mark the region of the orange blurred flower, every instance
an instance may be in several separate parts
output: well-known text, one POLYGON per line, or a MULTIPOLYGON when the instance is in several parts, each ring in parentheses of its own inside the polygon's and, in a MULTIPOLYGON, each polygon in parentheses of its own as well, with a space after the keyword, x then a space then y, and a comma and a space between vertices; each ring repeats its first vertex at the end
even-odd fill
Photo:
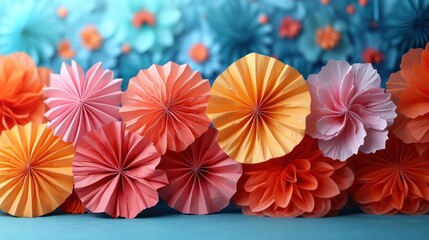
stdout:
POLYGON ((385 149, 372 154, 359 154, 351 158, 351 165, 355 174, 355 181, 351 189, 354 200, 358 203, 365 212, 372 214, 393 214, 397 213, 414 214, 421 214, 429 212, 429 159, 419 155, 414 144, 406 144, 392 134, 390 134, 385 149))
POLYGON ((392 99, 398 107, 398 116, 395 120, 393 131, 397 136, 406 143, 416 143, 416 147, 419 152, 429 158, 429 69, 429 42, 424 49, 412 49, 402 57, 401 70, 391 75, 387 84, 387 91, 392 94, 392 99))
POLYGON ((50 70, 46 68, 37 68, 30 56, 25 53, 21 52, 19 53, 14 53, 7 56, 0 56, 0 133, 4 130, 10 129, 17 124, 24 125, 29 122, 42 123, 44 118, 45 107, 43 101, 42 88, 48 83, 50 70))
POLYGON ((250 164, 243 164, 243 176, 238 183, 238 191, 234 198, 235 203, 242 207, 243 214, 252 215, 276 217, 294 217, 298 216, 311 217, 319 217, 336 214, 346 203, 347 199, 347 195, 345 191, 352 185, 354 177, 352 172, 345 162, 337 161, 331 159, 323 156, 322 152, 318 148, 317 141, 306 135, 302 142, 290 153, 283 157, 273 159, 263 163, 248 165, 250 164))

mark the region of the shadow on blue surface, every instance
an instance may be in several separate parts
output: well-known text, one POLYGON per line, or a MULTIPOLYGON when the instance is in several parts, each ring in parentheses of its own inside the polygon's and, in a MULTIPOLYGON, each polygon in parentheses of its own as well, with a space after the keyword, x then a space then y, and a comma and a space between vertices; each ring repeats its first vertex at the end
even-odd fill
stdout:
POLYGON ((70 239, 206 239, 256 239, 260 240, 273 239, 378 239, 427 239, 427 232, 429 221, 429 215, 415 216, 396 215, 392 216, 373 216, 356 212, 356 208, 350 208, 339 216, 315 219, 298 218, 290 219, 278 219, 262 217, 251 217, 242 215, 239 209, 232 206, 217 214, 205 215, 183 215, 161 203, 155 207, 142 212, 136 219, 112 219, 106 214, 65 215, 58 211, 43 217, 30 219, 26 218, 16 218, 0 212, 0 225, 1 239, 59 239, 63 240, 70 239))

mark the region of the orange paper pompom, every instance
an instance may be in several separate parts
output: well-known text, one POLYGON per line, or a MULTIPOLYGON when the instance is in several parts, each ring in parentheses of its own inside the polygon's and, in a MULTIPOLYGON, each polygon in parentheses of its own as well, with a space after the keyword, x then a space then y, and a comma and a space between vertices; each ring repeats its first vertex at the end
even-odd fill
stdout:
POLYGON ((429 157, 429 69, 429 44, 427 44, 425 49, 412 49, 402 57, 401 70, 392 74, 387 83, 387 91, 392 94, 392 99, 398 107, 398 116, 395 120, 392 130, 394 134, 406 143, 414 143, 419 153, 429 157))
POLYGON ((354 200, 358 203, 365 212, 372 214, 393 214, 397 213, 412 214, 421 214, 429 212, 429 159, 419 155, 414 144, 406 144, 391 133, 384 150, 380 150, 372 154, 359 154, 351 158, 351 165, 355 173, 355 181, 351 189, 354 200))
POLYGON ((310 217, 320 217, 328 215, 334 215, 346 204, 347 198, 346 190, 352 185, 354 177, 350 168, 343 162, 333 160, 324 156, 318 147, 317 141, 308 136, 306 136, 301 143, 285 156, 257 164, 243 164, 243 176, 238 183, 238 191, 234 198, 234 202, 242 208, 244 214, 251 215, 277 217, 295 217, 299 216, 310 217))
POLYGON ((37 68, 30 56, 22 52, 14 53, 7 56, 0 56, 0 134, 3 130, 10 129, 17 124, 24 125, 29 122, 43 123, 45 107, 43 103, 43 96, 42 91, 49 79, 49 74, 50 70, 46 68, 37 68))
POLYGON ((210 96, 210 83, 202 78, 200 73, 191 69, 188 65, 180 65, 170 62, 163 66, 157 65, 152 65, 149 69, 141 70, 136 77, 131 79, 127 90, 123 96, 123 106, 120 111, 122 117, 127 126, 127 130, 141 134, 153 142, 158 151, 163 154, 168 150, 179 152, 187 148, 198 137, 206 131, 210 125, 210 121, 205 113, 210 96))

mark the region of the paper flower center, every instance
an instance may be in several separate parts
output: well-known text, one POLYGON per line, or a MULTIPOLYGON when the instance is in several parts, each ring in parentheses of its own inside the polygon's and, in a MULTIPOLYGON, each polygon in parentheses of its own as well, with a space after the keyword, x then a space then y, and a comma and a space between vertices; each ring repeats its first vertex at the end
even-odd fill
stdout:
POLYGON ((75 56, 75 52, 71 47, 70 41, 64 40, 60 42, 57 47, 57 52, 60 57, 64 59, 71 59, 75 56))
POLYGON ((264 25, 268 23, 269 21, 269 19, 267 15, 266 14, 262 14, 259 18, 258 20, 260 24, 264 25))
POLYGON ((66 18, 68 15, 68 9, 66 7, 60 6, 57 10, 57 16, 62 19, 66 18))
POLYGON ((362 54, 362 58, 365 63, 369 63, 380 64, 384 59, 384 54, 381 52, 373 48, 366 48, 362 54))
POLYGON ((196 43, 190 48, 189 53, 190 58, 194 61, 200 63, 204 63, 208 59, 210 54, 209 51, 209 50, 204 44, 200 43, 196 43))
POLYGON ((316 34, 316 43, 324 50, 330 50, 336 47, 339 43, 341 39, 341 33, 333 28, 332 26, 328 25, 327 26, 323 28, 317 29, 316 34))
POLYGON ((279 36, 283 38, 287 38, 292 39, 297 37, 301 30, 301 23, 298 21, 290 17, 284 17, 279 28, 279 36))
POLYGON ((139 28, 145 25, 154 26, 156 23, 156 16, 152 13, 146 10, 140 10, 134 14, 132 21, 132 23, 135 28, 139 28))
POLYGON ((102 36, 95 26, 90 25, 83 28, 80 35, 81 39, 81 44, 85 47, 90 50, 95 50, 100 48, 103 42, 103 40, 102 36))
POLYGON ((127 54, 131 51, 131 49, 130 45, 126 44, 123 44, 121 49, 122 51, 122 53, 127 54))

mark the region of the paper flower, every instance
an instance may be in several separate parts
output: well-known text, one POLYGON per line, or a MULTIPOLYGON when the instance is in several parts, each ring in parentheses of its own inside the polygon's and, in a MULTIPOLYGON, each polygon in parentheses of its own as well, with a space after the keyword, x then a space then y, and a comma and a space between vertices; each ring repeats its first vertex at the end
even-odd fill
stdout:
POLYGON ((303 32, 299 40, 298 47, 307 60, 311 62, 315 62, 321 59, 325 62, 331 59, 342 60, 347 58, 353 52, 353 46, 348 36, 347 25, 339 19, 322 12, 318 12, 308 16, 305 20, 302 28, 303 32))
POLYGON ((9 130, 3 131, 0 137, 0 209, 12 215, 22 217, 35 217, 50 213, 56 209, 72 192, 73 187, 72 164, 74 153, 74 149, 72 144, 61 141, 59 138, 54 136, 52 130, 46 128, 46 124, 38 125, 33 123, 29 123, 24 126, 18 125, 9 130))
POLYGON ((178 1, 164 0, 148 0, 144 1, 138 0, 130 0, 128 1, 112 1, 108 13, 111 18, 115 19, 119 26, 116 36, 120 39, 125 39, 124 43, 130 46, 134 50, 140 53, 147 52, 148 50, 159 51, 164 49, 173 45, 175 41, 175 36, 180 33, 183 28, 181 26, 181 20, 182 14, 178 7, 178 1), (118 16, 118 12, 122 13, 118 16))
POLYGON ((23 125, 29 122, 42 123, 45 109, 43 102, 42 89, 49 80, 49 70, 46 68, 37 68, 30 56, 24 53, 15 53, 8 56, 0 56, 0 134, 3 130, 12 128, 15 124, 23 125))
POLYGON ((393 132, 402 140, 406 143, 415 143, 419 152, 429 158, 429 135, 427 134, 429 130, 429 99, 428 95, 429 87, 428 81, 429 77, 429 44, 427 44, 425 49, 412 49, 402 57, 401 68, 399 72, 392 74, 387 84, 387 91, 392 93, 393 99, 398 106, 398 111, 399 115, 395 122, 393 132))
POLYGON ((264 54, 270 54, 269 45, 273 42, 270 34, 272 30, 272 26, 269 24, 262 24, 258 21, 260 14, 258 4, 249 2, 245 0, 237 0, 235 1, 226 1, 210 10, 207 19, 220 45, 221 57, 225 64, 229 64, 251 52, 256 52, 264 54), (239 20, 237 20, 237 16, 241 16, 239 20))
POLYGON ((48 96, 45 102, 49 109, 45 115, 49 121, 48 127, 54 129, 55 135, 62 137, 64 141, 73 142, 75 146, 77 141, 88 132, 99 128, 110 122, 119 120, 119 106, 121 103, 121 79, 113 79, 113 72, 109 70, 104 70, 100 63, 94 65, 85 73, 81 67, 73 60, 71 66, 63 63, 60 74, 52 74, 50 87, 45 88, 45 94, 48 96))
POLYGON ((187 65, 180 65, 170 62, 163 66, 157 65, 153 65, 148 69, 140 71, 137 76, 130 80, 129 86, 123 97, 123 106, 120 111, 128 130, 139 133, 154 142, 155 147, 163 154, 168 150, 177 151, 181 151, 185 149, 198 137, 208 129, 210 122, 205 113, 210 95, 210 85, 207 80, 203 80, 199 72, 194 71, 187 65))
POLYGON ((222 149, 235 160, 242 163, 257 163, 266 161, 272 158, 283 156, 291 151, 304 137, 305 127, 305 119, 310 111, 310 96, 306 83, 301 75, 293 68, 273 58, 253 53, 240 59, 227 68, 215 81, 211 90, 212 95, 207 112, 214 125, 219 131, 219 136, 217 141, 222 149))
POLYGON ((409 0, 407 1, 397 0, 388 2, 388 5, 382 15, 381 29, 386 40, 399 48, 403 54, 409 49, 412 48, 424 47, 427 42, 429 42, 429 2, 425 0, 409 0))
POLYGON ((41 62, 47 60, 54 55, 56 43, 59 39, 59 32, 60 26, 56 20, 55 13, 52 8, 48 7, 51 1, 43 0, 29 0, 25 1, 20 0, 16 1, 11 1, 8 3, 2 3, 3 12, 0 16, 0 46, 1 44, 0 54, 9 54, 14 52, 23 51, 27 52, 33 59, 36 64, 41 62))
POLYGON ((350 65, 344 61, 337 61, 331 60, 321 70, 319 74, 310 75, 307 81, 309 85, 310 91, 312 97, 311 112, 307 120, 307 133, 313 137, 319 139, 319 146, 321 150, 326 156, 343 161, 359 151, 365 153, 370 153, 385 147, 388 132, 387 128, 393 123, 393 120, 396 116, 395 110, 396 106, 390 99, 390 94, 384 93, 384 89, 380 88, 380 77, 370 64, 356 64, 350 65))
POLYGON ((82 214, 86 213, 86 209, 82 202, 77 194, 73 188, 72 194, 64 201, 64 202, 60 207, 63 212, 70 214, 82 214))
POLYGON ((243 165, 243 177, 239 180, 237 193, 233 199, 236 204, 241 207, 244 214, 251 215, 277 217, 295 217, 299 216, 310 217, 320 217, 334 214, 346 204, 347 200, 346 190, 352 185, 354 178, 352 171, 344 162, 335 161, 329 158, 323 156, 317 145, 317 141, 307 136, 306 136, 301 143, 292 150, 292 152, 282 157, 273 159, 263 163, 243 165))
POLYGON ((216 142, 218 133, 214 128, 209 128, 208 131, 201 136, 185 150, 181 152, 168 151, 162 156, 159 168, 166 172, 169 181, 169 185, 160 191, 161 198, 171 207, 183 213, 190 214, 205 214, 217 212, 228 206, 231 198, 236 192, 237 182, 241 175, 242 171, 241 165, 224 153, 216 142))
POLYGON ((90 132, 78 142, 76 153, 73 164, 73 171, 75 183, 75 189, 78 195, 86 207, 91 211, 96 213, 105 212, 115 218, 122 217, 129 218, 133 218, 144 209, 154 206, 158 203, 158 194, 157 189, 165 186, 168 182, 165 172, 154 168, 159 164, 161 155, 150 141, 143 137, 125 130, 125 125, 120 122, 113 122, 103 127, 90 132))
POLYGON ((372 214, 393 214, 397 213, 412 214, 423 214, 429 212, 429 159, 420 156, 416 150, 414 144, 406 144, 392 134, 390 134, 385 149, 378 151, 373 154, 358 154, 351 159, 351 165, 355 173, 356 178, 352 188, 352 196, 365 212, 372 214))
POLYGON ((221 68, 220 62, 221 58, 219 53, 220 49, 220 45, 215 42, 211 33, 205 27, 200 30, 194 31, 188 34, 184 39, 180 50, 178 54, 178 61, 184 64, 188 64, 192 69, 200 71, 203 76, 209 77, 213 76, 215 72, 219 71, 221 68))

